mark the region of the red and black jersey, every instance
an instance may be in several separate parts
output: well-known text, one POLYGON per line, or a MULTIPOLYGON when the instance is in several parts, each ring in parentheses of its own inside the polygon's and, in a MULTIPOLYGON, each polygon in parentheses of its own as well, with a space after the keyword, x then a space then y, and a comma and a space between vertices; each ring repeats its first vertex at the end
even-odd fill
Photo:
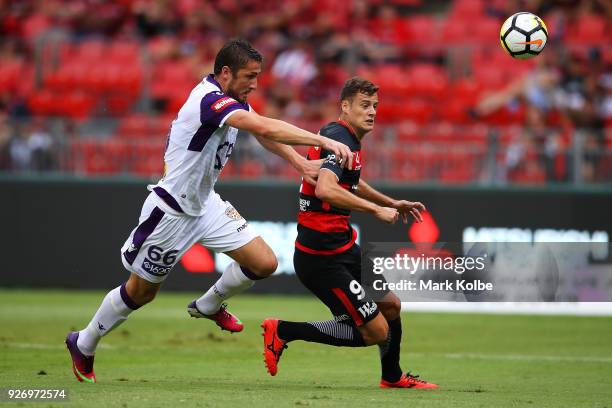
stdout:
MULTIPOLYGON (((303 180, 300 190, 298 221, 298 234, 296 242, 296 248, 307 253, 323 255, 331 255, 346 251, 353 245, 357 237, 356 231, 349 225, 350 210, 335 207, 317 198, 315 194, 315 186, 303 180)), ((321 135, 345 144, 353 151, 353 163, 351 169, 343 168, 333 153, 317 147, 311 147, 307 156, 308 160, 326 159, 320 168, 334 172, 341 187, 355 194, 359 182, 361 165, 361 143, 348 124, 342 121, 329 123, 320 130, 321 135)))

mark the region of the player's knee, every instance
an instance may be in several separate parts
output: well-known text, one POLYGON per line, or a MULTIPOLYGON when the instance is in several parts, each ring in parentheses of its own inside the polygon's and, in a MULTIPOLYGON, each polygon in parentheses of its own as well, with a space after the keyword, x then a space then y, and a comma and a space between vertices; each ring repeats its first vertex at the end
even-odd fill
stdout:
POLYGON ((155 297, 160 288, 160 284, 152 284, 145 281, 134 274, 132 274, 130 278, 126 284, 126 290, 127 294, 131 299, 135 303, 140 306, 144 305, 152 301, 155 297))
POLYGON ((263 256, 249 268, 254 273, 258 276, 263 278, 269 276, 275 272, 278 266, 278 261, 275 255, 271 252, 263 256))
POLYGON ((388 332, 388 325, 385 319, 380 316, 380 318, 375 319, 360 328, 360 331, 365 344, 368 346, 379 344, 387 340, 388 332))

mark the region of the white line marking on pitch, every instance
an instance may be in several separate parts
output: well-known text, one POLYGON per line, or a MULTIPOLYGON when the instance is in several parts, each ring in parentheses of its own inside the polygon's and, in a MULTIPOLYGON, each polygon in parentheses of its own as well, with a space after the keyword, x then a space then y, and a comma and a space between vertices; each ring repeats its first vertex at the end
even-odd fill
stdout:
POLYGON ((440 357, 452 359, 471 359, 494 360, 527 361, 539 361, 562 362, 573 362, 596 363, 612 363, 612 357, 575 356, 563 356, 541 355, 526 355, 504 354, 490 354, 468 353, 407 353, 410 355, 421 357, 426 357, 430 356, 435 357, 440 357))

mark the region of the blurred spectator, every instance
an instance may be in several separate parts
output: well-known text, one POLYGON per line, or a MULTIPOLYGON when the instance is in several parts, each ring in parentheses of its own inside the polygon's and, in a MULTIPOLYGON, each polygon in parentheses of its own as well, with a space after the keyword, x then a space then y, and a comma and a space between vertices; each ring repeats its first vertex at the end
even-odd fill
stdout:
POLYGON ((298 41, 290 48, 280 53, 276 59, 272 67, 272 73, 275 78, 281 81, 288 86, 300 88, 312 80, 317 74, 317 68, 314 62, 313 54, 312 50, 305 41, 298 41))
POLYGON ((176 10, 173 6, 171 1, 165 0, 138 0, 133 4, 132 9, 136 19, 136 23, 139 33, 146 38, 154 37, 163 34, 177 34, 181 28, 181 20, 176 10))
POLYGON ((562 142, 560 133, 555 129, 547 126, 545 113, 535 106, 528 106, 525 123, 508 147, 505 160, 508 180, 513 181, 519 181, 542 182, 546 180, 553 181, 561 181, 565 174, 557 174, 556 161, 557 157, 560 152, 562 142))
POLYGON ((0 109, 0 170, 9 170, 11 166, 9 146, 12 132, 9 123, 8 114, 4 111, 0 109))
POLYGON ((20 172, 23 171, 40 171, 51 170, 54 168, 53 147, 53 142, 51 136, 46 130, 42 121, 35 121, 25 129, 18 128, 17 132, 10 141, 9 148, 11 170, 20 172))

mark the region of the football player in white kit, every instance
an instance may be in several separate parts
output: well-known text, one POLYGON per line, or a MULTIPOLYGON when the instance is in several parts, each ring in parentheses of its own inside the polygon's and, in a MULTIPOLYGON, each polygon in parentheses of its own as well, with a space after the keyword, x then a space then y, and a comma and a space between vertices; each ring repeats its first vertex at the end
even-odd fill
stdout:
POLYGON ((224 330, 237 333, 243 329, 242 322, 226 310, 225 300, 253 285, 254 281, 265 278, 273 273, 277 266, 277 260, 271 248, 257 235, 229 202, 223 200, 214 190, 214 185, 233 150, 239 129, 252 133, 269 150, 286 159, 307 178, 317 174, 320 163, 311 164, 288 145, 295 144, 317 146, 333 152, 349 167, 352 161, 351 151, 346 145, 301 129, 282 121, 268 118, 255 113, 247 102, 247 95, 256 89, 262 62, 262 55, 244 40, 231 40, 220 50, 215 59, 214 71, 193 89, 171 126, 164 157, 165 171, 159 182, 148 187, 151 192, 144 203, 137 226, 132 232, 121 249, 121 258, 124 266, 131 274, 127 281, 107 294, 89 324, 81 331, 68 333, 66 344, 71 355, 73 372, 79 381, 94 383, 96 379, 93 368, 95 350, 100 339, 127 319, 130 313, 153 300, 161 285, 172 268, 196 241, 212 250, 225 253, 233 259, 220 278, 205 294, 188 305, 187 310, 192 317, 211 319, 224 330))

